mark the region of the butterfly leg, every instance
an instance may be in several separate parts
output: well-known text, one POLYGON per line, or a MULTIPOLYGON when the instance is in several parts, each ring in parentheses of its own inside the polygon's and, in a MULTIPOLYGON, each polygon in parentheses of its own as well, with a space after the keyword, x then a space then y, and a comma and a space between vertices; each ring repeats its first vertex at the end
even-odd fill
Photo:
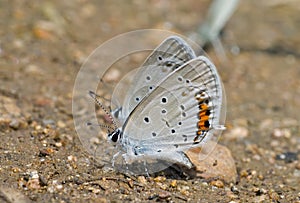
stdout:
POLYGON ((113 155, 112 162, 112 167, 114 167, 116 157, 120 155, 120 152, 117 152, 117 153, 113 155))
POLYGON ((125 163, 126 167, 126 171, 129 172, 129 166, 128 165, 131 161, 131 160, 127 153, 123 153, 122 156, 123 159, 125 163))
POLYGON ((147 177, 151 177, 150 176, 147 166, 146 160, 143 161, 145 169, 145 174, 146 172, 147 177))

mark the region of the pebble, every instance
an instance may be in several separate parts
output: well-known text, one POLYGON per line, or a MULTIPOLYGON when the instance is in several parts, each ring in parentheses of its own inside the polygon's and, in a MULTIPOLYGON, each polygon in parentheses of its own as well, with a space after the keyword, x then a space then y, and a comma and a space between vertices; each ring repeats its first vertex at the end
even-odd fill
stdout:
POLYGON ((287 152, 277 155, 276 156, 276 160, 284 160, 286 164, 287 163, 292 163, 294 161, 298 160, 298 154, 293 152, 287 152))
POLYGON ((166 179, 166 177, 162 176, 158 176, 153 179, 155 182, 164 182, 166 179))
POLYGON ((244 169, 240 171, 240 177, 247 177, 248 175, 248 174, 247 170, 244 169))
POLYGON ((36 76, 42 76, 44 73, 42 69, 38 66, 34 64, 30 64, 25 67, 25 72, 29 74, 29 75, 36 76))
POLYGON ((143 176, 138 176, 138 178, 137 179, 139 183, 146 185, 147 181, 145 177, 143 176))
POLYGON ((230 199, 237 199, 238 197, 239 196, 230 191, 227 191, 226 194, 230 199))
POLYGON ((129 179, 128 182, 129 187, 132 188, 134 187, 134 181, 131 179, 129 179))
POLYGON ((67 157, 68 161, 77 162, 77 157, 72 155, 70 155, 67 157))
POLYGON ((229 130, 224 133, 224 138, 229 139, 227 140, 232 140, 243 139, 249 136, 249 132, 248 128, 240 126, 236 127, 235 127, 229 130))
POLYGON ((272 133, 273 136, 278 138, 282 137, 289 138, 291 137, 291 133, 290 129, 286 129, 286 128, 283 129, 275 128, 272 133))
POLYGON ((300 163, 299 160, 295 167, 296 169, 300 170, 300 163))
POLYGON ((66 126, 66 125, 63 121, 59 120, 57 123, 57 126, 60 128, 65 128, 66 126))
POLYGON ((0 104, 0 108, 1 114, 3 118, 7 117, 7 118, 12 116, 16 117, 20 117, 21 115, 21 109, 17 106, 16 101, 14 98, 12 98, 0 95, 0 99, 1 103, 0 104), (5 116, 6 115, 8 116, 5 116))
POLYGON ((37 171, 35 170, 31 171, 26 173, 29 175, 29 179, 26 184, 26 187, 29 189, 39 189, 41 187, 40 184, 39 176, 37 171))
POLYGON ((177 180, 172 180, 170 184, 171 187, 176 187, 177 185, 177 180))
POLYGON ((270 199, 274 201, 274 202, 278 202, 280 200, 280 196, 275 192, 273 191, 269 193, 269 195, 270 199))
POLYGON ((211 181, 210 184, 210 185, 214 186, 218 188, 223 188, 224 187, 224 183, 220 180, 213 180, 215 181, 211 181))
POLYGON ((206 149, 214 149, 210 152, 206 152, 200 148, 195 148, 191 149, 186 153, 196 168, 196 177, 200 177, 206 179, 220 179, 226 182, 236 182, 237 172, 235 162, 233 158, 229 149, 224 146, 215 143, 211 141, 206 143, 205 147, 209 147, 206 149))
POLYGON ((156 183, 162 190, 166 190, 168 188, 167 184, 164 184, 160 182, 156 182, 156 183))
POLYGON ((48 156, 54 153, 54 150, 51 148, 44 148, 40 150, 39 155, 41 157, 48 156))
POLYGON ((159 198, 163 199, 167 199, 167 198, 171 197, 171 193, 166 191, 161 191, 163 192, 158 193, 159 198))
POLYGON ((46 125, 55 126, 55 121, 51 119, 43 119, 42 122, 45 126, 46 125))
POLYGON ((10 127, 15 130, 18 130, 20 126, 20 124, 19 120, 15 119, 12 119, 10 123, 9 122, 9 127, 10 127))
POLYGON ((239 194, 239 191, 237 187, 233 185, 234 186, 231 186, 230 190, 235 194, 239 194))

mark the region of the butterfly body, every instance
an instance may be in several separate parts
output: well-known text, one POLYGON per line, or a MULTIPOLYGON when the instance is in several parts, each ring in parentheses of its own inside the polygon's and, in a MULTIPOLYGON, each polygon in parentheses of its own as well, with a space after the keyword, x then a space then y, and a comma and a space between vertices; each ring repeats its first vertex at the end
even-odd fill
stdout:
POLYGON ((179 163, 191 169, 192 163, 184 152, 190 148, 205 144, 205 141, 224 129, 224 120, 225 116, 224 103, 225 96, 220 78, 215 67, 208 58, 201 56, 196 57, 192 49, 180 37, 169 37, 147 58, 143 65, 137 72, 133 79, 134 83, 129 88, 124 101, 121 107, 117 109, 118 113, 117 119, 121 121, 121 126, 107 136, 121 149, 120 153, 127 164, 142 160, 163 160, 172 163, 179 163))

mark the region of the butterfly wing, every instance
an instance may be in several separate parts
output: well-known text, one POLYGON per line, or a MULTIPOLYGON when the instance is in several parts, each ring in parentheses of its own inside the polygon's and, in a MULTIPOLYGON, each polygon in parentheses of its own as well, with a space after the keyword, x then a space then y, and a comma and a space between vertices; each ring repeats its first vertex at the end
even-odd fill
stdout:
POLYGON ((180 38, 175 36, 171 36, 162 42, 149 56, 138 70, 132 80, 133 82, 129 88, 122 107, 122 118, 126 119, 130 113, 142 100, 147 94, 154 90, 157 85, 169 74, 176 69, 188 61, 196 57, 195 54, 188 44, 180 38))
POLYGON ((205 56, 199 56, 176 69, 170 74, 150 93, 138 104, 130 114, 123 127, 123 138, 122 142, 127 143, 124 145, 131 147, 135 154, 139 155, 156 156, 160 154, 165 158, 171 157, 173 152, 181 152, 191 147, 204 143, 205 140, 213 135, 215 131, 221 131, 224 123, 220 119, 225 117, 222 103, 224 98, 222 91, 222 83, 215 67, 205 56))

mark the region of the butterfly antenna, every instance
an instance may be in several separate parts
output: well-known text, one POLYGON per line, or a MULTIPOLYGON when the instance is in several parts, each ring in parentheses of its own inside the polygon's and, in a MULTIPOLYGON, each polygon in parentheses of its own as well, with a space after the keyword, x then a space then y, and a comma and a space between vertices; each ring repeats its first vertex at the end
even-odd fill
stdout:
POLYGON ((104 128, 105 128, 109 131, 110 130, 114 131, 115 129, 107 125, 98 124, 90 123, 92 122, 87 122, 86 125, 89 126, 98 126, 104 128))
POLYGON ((97 94, 92 91, 89 91, 89 94, 94 100, 103 110, 111 120, 115 128, 116 129, 117 129, 117 125, 114 120, 110 113, 109 112, 97 98, 100 97, 101 99, 101 97, 97 95, 97 94))

